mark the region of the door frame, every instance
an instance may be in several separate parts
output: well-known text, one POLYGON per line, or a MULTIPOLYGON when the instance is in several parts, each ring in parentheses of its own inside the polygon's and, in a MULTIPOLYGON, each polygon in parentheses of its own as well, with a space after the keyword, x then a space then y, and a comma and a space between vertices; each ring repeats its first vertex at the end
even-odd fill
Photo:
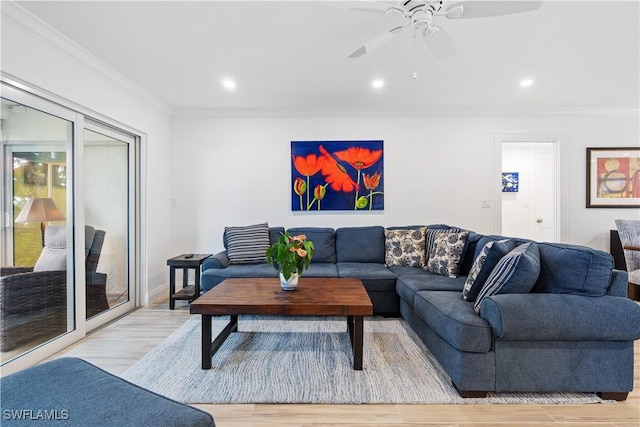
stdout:
POLYGON ((502 191, 501 187, 502 169, 502 151, 503 143, 551 143, 553 147, 555 195, 554 200, 554 241, 559 242, 566 241, 567 220, 562 203, 568 193, 568 186, 567 149, 566 136, 562 134, 529 134, 495 133, 494 138, 494 207, 494 233, 502 235, 502 191))

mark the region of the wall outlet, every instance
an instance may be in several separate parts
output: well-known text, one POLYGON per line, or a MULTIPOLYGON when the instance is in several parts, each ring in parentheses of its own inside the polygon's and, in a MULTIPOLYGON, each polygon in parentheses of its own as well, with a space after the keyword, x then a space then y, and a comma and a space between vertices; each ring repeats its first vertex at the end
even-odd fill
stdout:
POLYGON ((492 207, 492 203, 491 200, 482 200, 481 208, 490 208, 492 207))

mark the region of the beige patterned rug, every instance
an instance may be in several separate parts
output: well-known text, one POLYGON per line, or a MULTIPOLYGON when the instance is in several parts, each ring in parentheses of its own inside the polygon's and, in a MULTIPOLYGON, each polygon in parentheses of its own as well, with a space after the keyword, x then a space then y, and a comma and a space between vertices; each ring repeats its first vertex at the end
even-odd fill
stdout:
MULTIPOLYGON (((596 395, 575 393, 508 393, 490 394, 486 399, 463 399, 457 394, 445 372, 403 319, 367 318, 364 324, 363 371, 353 371, 351 351, 344 318, 316 318, 260 316, 240 316, 238 333, 232 333, 212 359, 213 369, 201 370, 200 341, 200 316, 194 316, 123 374, 123 378, 153 391, 184 403, 311 403, 356 404, 372 403, 423 404, 576 404, 603 402, 596 395)), ((213 318, 213 336, 223 328, 228 318, 213 318)))

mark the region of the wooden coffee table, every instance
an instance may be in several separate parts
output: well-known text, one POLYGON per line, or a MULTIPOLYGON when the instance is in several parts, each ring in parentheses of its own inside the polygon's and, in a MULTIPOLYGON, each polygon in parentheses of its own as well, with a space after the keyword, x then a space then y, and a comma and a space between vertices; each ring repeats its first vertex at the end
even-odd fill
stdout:
POLYGON ((210 369, 212 365, 212 357, 230 334, 238 331, 238 315, 282 315, 305 316, 347 316, 347 329, 353 352, 353 370, 362 370, 363 346, 363 317, 373 315, 373 305, 360 279, 348 278, 303 278, 299 280, 298 288, 294 291, 283 291, 278 278, 240 278, 226 279, 190 304, 190 314, 202 314, 202 369, 210 369), (230 321, 212 342, 212 315, 230 315, 230 321))

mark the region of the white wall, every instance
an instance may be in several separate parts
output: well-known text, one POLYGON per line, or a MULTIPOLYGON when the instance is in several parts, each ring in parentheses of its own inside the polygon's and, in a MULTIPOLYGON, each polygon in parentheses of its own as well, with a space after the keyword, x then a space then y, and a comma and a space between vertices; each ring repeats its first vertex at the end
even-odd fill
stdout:
POLYGON ((150 214, 142 220, 146 231, 146 271, 148 292, 143 295, 143 300, 160 298, 168 294, 168 270, 165 260, 174 255, 171 251, 169 237, 169 190, 170 112, 165 106, 133 87, 126 79, 99 63, 85 52, 65 41, 61 36, 35 21, 14 5, 6 3, 2 5, 1 66, 3 72, 48 91, 54 94, 146 134, 146 174, 144 178, 147 210, 150 214))
POLYGON ((490 116, 451 116, 431 115, 406 117, 377 115, 326 115, 313 117, 289 114, 280 116, 270 114, 263 117, 223 117, 194 112, 185 112, 172 119, 171 195, 178 205, 171 210, 171 242, 176 252, 216 252, 222 248, 221 236, 225 226, 249 224, 266 221, 271 225, 294 226, 344 226, 378 224, 386 226, 445 222, 485 233, 494 232, 494 209, 499 209, 499 182, 494 182, 494 150, 496 134, 563 134, 567 157, 562 161, 568 178, 567 191, 563 196, 563 241, 608 250, 608 230, 615 227, 614 218, 640 218, 638 209, 585 209, 586 146, 639 146, 639 117, 626 115, 490 116), (308 213, 290 212, 290 140, 340 140, 384 139, 385 208, 383 212, 338 212, 308 213), (492 208, 482 208, 482 200, 493 200, 492 208))

